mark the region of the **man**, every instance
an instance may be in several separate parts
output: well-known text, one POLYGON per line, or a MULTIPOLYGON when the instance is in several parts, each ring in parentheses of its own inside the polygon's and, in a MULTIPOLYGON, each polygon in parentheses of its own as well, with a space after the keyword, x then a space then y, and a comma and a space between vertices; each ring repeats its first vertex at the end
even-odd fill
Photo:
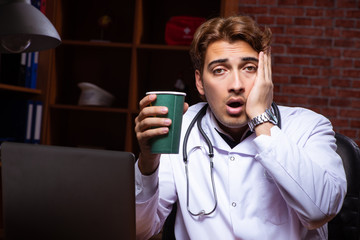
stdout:
MULTIPOLYGON (((214 154, 208 154, 209 148, 196 123, 189 136, 186 148, 188 166, 186 172, 181 145, 179 154, 169 154, 157 155, 150 152, 149 139, 167 133, 171 123, 170 119, 150 117, 167 113, 167 107, 149 107, 150 103, 156 99, 155 95, 147 96, 140 101, 140 112, 136 120, 135 129, 141 150, 136 166, 136 203, 137 235, 138 239, 146 239, 159 232, 174 203, 178 205, 176 217, 175 232, 176 239, 255 239, 264 240, 327 239, 327 222, 337 214, 341 207, 346 191, 346 179, 341 159, 336 153, 335 139, 331 124, 326 118, 309 110, 301 108, 280 107, 281 127, 277 126, 279 121, 274 116, 275 107, 271 107, 273 100, 273 85, 271 73, 271 58, 270 51, 271 31, 266 28, 262 31, 251 18, 243 16, 212 19, 203 24, 195 34, 190 52, 195 68, 196 89, 207 101, 206 113, 200 121, 204 132, 213 147, 214 154), (213 163, 212 172, 210 166, 210 159, 213 163)), ((186 130, 197 113, 204 107, 205 103, 199 103, 189 108, 185 103, 182 130, 182 145, 186 130)))

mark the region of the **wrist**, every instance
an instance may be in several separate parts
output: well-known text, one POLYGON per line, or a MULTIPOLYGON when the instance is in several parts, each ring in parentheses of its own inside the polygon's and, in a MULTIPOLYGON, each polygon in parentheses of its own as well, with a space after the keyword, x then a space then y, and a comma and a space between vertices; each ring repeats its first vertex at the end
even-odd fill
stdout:
POLYGON ((152 156, 148 156, 144 157, 144 156, 141 152, 139 155, 138 165, 140 172, 144 175, 150 175, 154 173, 157 169, 159 165, 160 159, 160 154, 152 154, 152 156))
POLYGON ((264 123, 268 123, 269 122, 275 125, 278 123, 278 120, 273 111, 271 108, 268 108, 262 113, 250 119, 248 123, 249 127, 252 132, 254 132, 255 128, 256 127, 264 123))

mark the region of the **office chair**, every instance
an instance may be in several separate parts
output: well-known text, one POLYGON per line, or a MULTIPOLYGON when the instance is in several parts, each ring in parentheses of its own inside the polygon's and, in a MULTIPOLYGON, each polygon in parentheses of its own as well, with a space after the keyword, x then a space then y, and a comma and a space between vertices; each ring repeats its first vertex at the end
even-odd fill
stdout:
MULTIPOLYGON (((328 223, 328 232, 329 236, 328 240, 360 240, 360 199, 359 201, 360 193, 360 149, 354 141, 348 137, 338 133, 335 134, 337 146, 337 152, 342 159, 347 179, 347 193, 341 210, 337 216, 328 223)), ((174 230, 175 216, 177 207, 175 203, 173 208, 164 225, 162 237, 162 240, 171 240, 175 239, 174 234, 174 230)))
POLYGON ((337 141, 337 152, 342 158, 347 180, 347 193, 342 208, 336 217, 328 223, 328 228, 329 240, 360 240, 360 202, 359 198, 360 188, 360 149, 354 141, 348 137, 338 133, 336 133, 335 137, 337 141))

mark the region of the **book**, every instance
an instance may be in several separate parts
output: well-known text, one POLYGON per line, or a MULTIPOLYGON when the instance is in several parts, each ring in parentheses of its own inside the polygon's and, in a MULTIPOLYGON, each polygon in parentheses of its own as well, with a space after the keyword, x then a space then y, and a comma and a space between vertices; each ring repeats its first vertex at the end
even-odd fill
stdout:
POLYGON ((38 62, 39 52, 33 52, 31 58, 32 62, 31 63, 30 69, 31 68, 30 78, 30 82, 29 87, 35 89, 36 89, 37 85, 37 76, 38 62))
POLYGON ((25 137, 24 142, 29 143, 33 142, 32 141, 32 130, 34 127, 34 103, 32 100, 28 100, 27 105, 26 125, 25 132, 25 137))
POLYGON ((31 72, 32 74, 31 66, 33 59, 32 61, 32 57, 33 53, 31 52, 27 53, 26 54, 26 59, 27 57, 26 64, 26 69, 25 73, 26 71, 25 78, 25 87, 26 87, 30 88, 31 84, 31 72))
POLYGON ((32 140, 31 142, 34 143, 39 144, 40 142, 41 135, 42 113, 43 105, 41 101, 36 101, 34 107, 34 124, 32 140))

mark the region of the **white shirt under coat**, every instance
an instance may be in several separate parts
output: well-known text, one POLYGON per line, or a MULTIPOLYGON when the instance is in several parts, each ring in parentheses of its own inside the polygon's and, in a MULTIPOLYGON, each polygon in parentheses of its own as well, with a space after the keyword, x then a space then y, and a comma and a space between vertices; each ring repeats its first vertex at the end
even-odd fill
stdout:
MULTIPOLYGON (((182 137, 179 154, 162 154, 158 171, 150 176, 143 176, 136 165, 136 211, 137 239, 146 239, 159 232, 174 203, 178 204, 175 228, 176 240, 189 239, 209 239, 282 240, 311 239, 327 239, 327 221, 340 210, 346 191, 346 178, 341 159, 336 153, 336 145, 331 123, 324 117, 309 110, 301 108, 280 107, 282 126, 281 130, 276 126, 271 129, 271 136, 252 134, 232 149, 214 129, 218 127, 209 108, 202 121, 202 126, 214 147, 214 176, 218 202, 217 209, 209 216, 195 217, 189 214, 186 206, 186 179, 182 151, 182 141, 189 124, 204 103, 199 103, 189 108, 183 118, 182 137)), ((190 208, 194 213, 203 209, 207 212, 213 208, 214 202, 211 184, 208 148, 195 124, 189 138, 187 148, 189 164, 190 208)))

